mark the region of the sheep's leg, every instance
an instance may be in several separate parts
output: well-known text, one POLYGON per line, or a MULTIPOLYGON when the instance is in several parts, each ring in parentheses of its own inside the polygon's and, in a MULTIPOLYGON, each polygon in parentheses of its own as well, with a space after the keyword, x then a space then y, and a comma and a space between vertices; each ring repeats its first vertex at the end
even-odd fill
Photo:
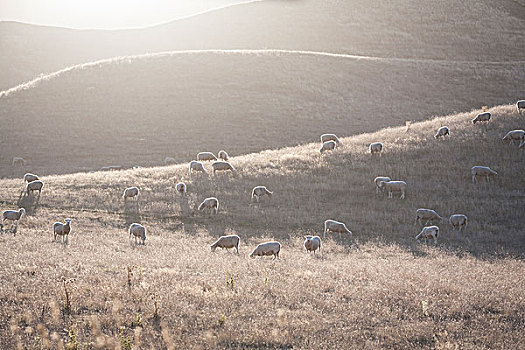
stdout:
POLYGON ((476 176, 474 173, 472 176, 472 182, 475 183, 476 183, 476 176))
POLYGON ((392 198, 392 191, 389 190, 388 198, 392 198))
POLYGON ((341 236, 341 232, 339 232, 339 239, 340 241, 342 237, 341 236))
POLYGON ((402 192, 400 199, 404 199, 405 197, 405 193, 403 189, 402 192))

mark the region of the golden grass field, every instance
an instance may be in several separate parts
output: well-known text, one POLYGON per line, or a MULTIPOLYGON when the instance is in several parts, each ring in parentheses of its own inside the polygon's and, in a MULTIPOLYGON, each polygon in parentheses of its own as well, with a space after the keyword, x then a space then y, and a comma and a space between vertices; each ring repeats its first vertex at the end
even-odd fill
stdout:
POLYGON ((487 126, 469 122, 480 110, 434 118, 405 127, 393 127, 341 139, 344 145, 321 157, 318 136, 300 145, 235 156, 230 160, 237 169, 236 175, 187 176, 187 164, 111 172, 81 173, 42 177, 46 185, 40 198, 21 196, 22 178, 0 180, 2 191, 2 209, 25 207, 29 215, 20 222, 16 236, 5 232, 0 237, 3 253, 0 263, 0 348, 104 348, 127 349, 226 348, 373 349, 377 348, 518 349, 525 347, 525 263, 523 152, 500 141, 507 131, 523 127, 523 116, 518 115, 513 104, 489 108, 493 118, 487 126), (432 208, 446 218, 455 212, 468 215, 470 222, 466 232, 459 235, 443 222, 438 246, 413 240, 421 228, 414 225, 415 210, 420 207, 432 208), (314 257, 301 248, 305 234, 322 234, 323 221, 330 218, 346 222, 354 237, 326 237, 320 255, 314 257), (380 174, 408 182, 406 200, 376 194, 373 179, 380 174), (282 243, 281 259, 251 259, 247 256, 257 243, 274 238, 282 243), (237 233, 241 238, 240 255, 220 250, 211 254, 209 246, 220 234, 237 233), (52 241, 52 224, 71 217, 73 229, 67 246, 52 241), (470 167, 485 164, 500 174, 489 183, 471 184, 470 167), (127 228, 131 222, 141 222, 149 230, 145 246, 130 245, 127 228), (195 205, 207 196, 216 196, 221 203, 218 215, 211 216, 196 212, 195 205), (272 199, 263 196, 260 204, 250 204, 250 191, 256 185, 266 185, 274 194, 272 199), (124 187, 138 186, 142 192, 138 202, 124 204, 121 198, 124 187), (188 203, 181 202, 173 187, 180 179, 188 184, 188 203), (374 141, 383 141, 385 148, 382 157, 369 155, 367 145, 374 141), (451 137, 437 142, 432 136, 442 124, 450 127, 451 137))

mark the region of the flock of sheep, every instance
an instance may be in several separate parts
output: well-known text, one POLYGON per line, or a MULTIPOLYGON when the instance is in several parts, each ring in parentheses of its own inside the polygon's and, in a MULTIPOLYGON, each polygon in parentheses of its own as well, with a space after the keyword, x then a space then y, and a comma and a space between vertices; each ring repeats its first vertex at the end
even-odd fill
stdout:
MULTIPOLYGON (((235 172, 235 168, 228 162, 228 154, 222 149, 217 156, 210 152, 201 152, 197 154, 197 160, 189 162, 189 177, 195 172, 207 173, 203 161, 212 161, 212 172, 215 176, 217 171, 228 171, 235 172)), ((435 225, 425 226, 436 221, 441 222, 446 220, 433 209, 419 208, 416 212, 414 225, 419 224, 424 227, 415 239, 432 239, 437 245, 439 234, 439 227, 435 225)), ((374 179, 377 192, 388 191, 388 197, 392 198, 394 192, 400 192, 400 198, 404 200, 407 185, 405 181, 394 180, 386 176, 379 176, 374 179)), ((249 257, 273 255, 273 259, 278 259, 281 247, 280 242, 273 241, 258 244, 249 257)), ((352 233, 344 223, 329 219, 324 222, 323 239, 329 232, 338 233, 340 240, 345 233, 352 238, 352 233)), ((212 252, 218 247, 224 249, 235 248, 239 254, 240 237, 236 235, 221 236, 211 247, 212 252)), ((18 210, 6 210, 2 212, 2 220, 0 228, 3 232, 5 221, 9 220, 15 225, 12 231, 16 235, 17 223, 27 213, 23 207, 18 210)), ((58 222, 53 224, 54 241, 60 235, 63 243, 68 244, 68 236, 71 231, 71 219, 66 219, 64 223, 58 222)), ((28 173, 22 178, 26 184, 26 192, 28 196, 34 191, 41 193, 44 183, 34 174, 28 173)), ((525 148, 525 130, 511 130, 503 137, 503 141, 512 144, 517 144, 519 148, 525 148)), ((322 146, 320 150, 321 154, 335 149, 341 142, 335 134, 322 134, 321 139, 322 146)), ((136 244, 145 244, 146 236, 146 228, 138 223, 132 223, 129 227, 129 236, 134 238, 136 244)), ((487 182, 491 176, 499 174, 487 166, 473 166, 471 170, 472 182, 476 183, 478 177, 485 177, 487 182)), ((204 198, 198 207, 198 211, 208 211, 212 214, 217 214, 219 209, 219 200, 214 197, 204 198)), ((449 217, 449 224, 460 232, 467 228, 468 218, 463 214, 454 214, 449 217)), ((321 247, 321 238, 317 236, 306 236, 304 243, 305 251, 316 253, 321 247)), ((264 186, 257 186, 252 189, 251 196, 251 201, 259 202, 261 196, 267 195, 271 197, 273 193, 264 186)), ((123 197, 124 201, 137 199, 140 194, 139 187, 129 187, 124 190, 123 197)), ((491 112, 484 112, 479 114, 472 120, 473 125, 479 122, 490 122, 491 112)), ((379 142, 369 144, 369 153, 381 155, 383 144, 379 142)), ((436 140, 451 134, 448 126, 441 126, 434 136, 436 140)), ((181 197, 185 197, 187 188, 185 182, 178 182, 175 187, 176 191, 181 197)), ((25 160, 20 157, 13 157, 13 165, 25 165, 25 160)), ((525 100, 519 100, 516 105, 520 115, 521 109, 525 109, 525 100)), ((173 158, 167 157, 164 164, 176 164, 173 158)))

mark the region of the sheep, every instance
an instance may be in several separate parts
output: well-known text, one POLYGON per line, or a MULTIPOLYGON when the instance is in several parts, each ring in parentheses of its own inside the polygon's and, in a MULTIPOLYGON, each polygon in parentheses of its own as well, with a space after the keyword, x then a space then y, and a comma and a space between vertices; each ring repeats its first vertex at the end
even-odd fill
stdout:
POLYGON ((24 166, 26 162, 24 158, 20 157, 13 157, 12 164, 12 166, 24 166))
POLYGON ((525 100, 518 100, 516 104, 517 110, 519 115, 520 113, 521 115, 521 109, 525 109, 525 100))
POLYGON ((176 184, 176 189, 177 193, 183 197, 185 197, 186 193, 186 188, 187 190, 186 184, 184 182, 180 182, 176 184))
POLYGON ((262 243, 256 246, 256 247, 249 256, 253 258, 256 256, 262 256, 260 257, 266 256, 273 255, 273 260, 274 260, 279 257, 280 249, 281 249, 281 245, 279 242, 275 241, 269 241, 271 242, 262 243))
POLYGON ((315 256, 316 250, 321 250, 321 240, 319 236, 305 236, 304 246, 307 252, 313 252, 315 256))
POLYGON ((18 222, 26 213, 25 209, 21 207, 18 211, 12 210, 6 210, 2 212, 2 221, 0 227, 0 231, 3 230, 4 224, 6 220, 9 220, 18 223, 18 222))
POLYGON ((215 176, 216 172, 217 171, 228 171, 235 172, 235 168, 228 162, 224 161, 217 161, 212 164, 212 171, 215 176))
POLYGON ((452 214, 449 219, 449 223, 454 229, 458 229, 460 233, 462 229, 466 229, 468 223, 468 219, 466 215, 462 214, 452 214))
POLYGON ((31 192, 36 191, 38 191, 40 196, 44 183, 40 180, 34 180, 36 181, 29 182, 26 187, 27 195, 29 196, 31 192))
POLYGON ((221 149, 218 153, 218 157, 220 160, 227 161, 229 158, 228 153, 226 151, 222 150, 221 149))
POLYGON ((420 225, 423 225, 423 220, 425 223, 425 225, 435 220, 443 221, 444 218, 440 216, 437 212, 431 209, 420 208, 416 210, 416 215, 414 225, 415 225, 419 222, 420 225))
POLYGON ((140 191, 138 187, 130 187, 125 189, 122 197, 124 200, 125 201, 129 198, 134 199, 138 199, 139 194, 140 196, 140 191))
POLYGON ((521 145, 525 140, 525 131, 523 130, 513 130, 509 132, 503 137, 502 141, 505 142, 509 142, 510 145, 513 145, 515 141, 518 145, 521 145))
POLYGON ((264 195, 268 195, 270 198, 273 194, 274 193, 270 191, 264 186, 257 186, 252 189, 251 200, 252 201, 253 201, 255 197, 257 203, 258 201, 259 203, 259 198, 264 195))
POLYGON ((491 117, 491 113, 489 112, 482 112, 484 113, 479 113, 472 121, 473 124, 476 124, 476 122, 485 122, 489 123, 491 117))
POLYGON ((330 150, 334 150, 336 147, 336 142, 334 141, 327 141, 323 143, 321 148, 320 151, 321 154, 325 152, 330 150))
POLYGON ((197 155, 197 160, 200 161, 216 161, 217 159, 217 157, 211 152, 199 152, 197 155))
POLYGON ((498 173, 488 167, 482 166, 473 166, 471 169, 472 178, 472 182, 475 183, 477 182, 476 176, 484 176, 486 177, 486 181, 489 182, 489 176, 498 175, 498 173))
POLYGON ((219 202, 217 198, 213 197, 208 197, 199 205, 198 210, 201 211, 205 209, 209 209, 212 214, 214 213, 217 214, 218 212, 219 206, 219 202))
POLYGON ((337 136, 334 134, 322 134, 320 138, 322 143, 324 143, 328 141, 333 141, 339 144, 341 143, 337 136))
POLYGON ((206 173, 206 171, 202 162, 196 161, 191 161, 189 165, 189 173, 190 177, 192 173, 194 171, 199 171, 205 173, 206 173))
POLYGON ((26 173, 23 178, 24 182, 29 182, 27 183, 34 181, 39 180, 39 177, 37 175, 30 173, 26 173))
POLYGON ((405 192, 407 184, 403 181, 379 181, 379 183, 378 187, 381 189, 386 189, 388 192, 388 198, 393 198, 393 191, 397 191, 401 192, 400 200, 405 198, 405 192))
POLYGON ((146 233, 146 229, 143 225, 136 223, 132 223, 129 228, 129 230, 130 238, 133 234, 134 238, 134 243, 137 244, 137 237, 139 240, 139 244, 145 245, 146 233))
POLYGON ((374 182, 376 186, 376 192, 378 193, 382 190, 384 190, 384 188, 380 188, 379 186, 379 182, 383 181, 387 182, 392 180, 390 179, 392 178, 383 176, 379 176, 374 179, 374 182))
POLYGON ((339 239, 341 239, 341 233, 347 233, 350 235, 350 239, 352 236, 352 232, 348 229, 344 223, 329 219, 324 221, 324 227, 323 238, 326 238, 326 233, 330 231, 332 232, 339 233, 339 239))
POLYGON ((370 153, 373 154, 377 154, 375 153, 381 154, 383 148, 383 144, 380 142, 374 142, 376 143, 371 143, 369 146, 370 153))
POLYGON ((439 243, 438 242, 439 232, 439 227, 437 226, 428 226, 423 228, 421 232, 415 237, 416 240, 423 239, 425 239, 425 243, 427 239, 433 239, 435 244, 439 243))
POLYGON ((123 166, 119 165, 112 165, 110 166, 106 166, 101 168, 100 171, 112 171, 123 170, 124 168, 123 166))
POLYGON ((441 137, 445 137, 443 136, 448 135, 450 136, 450 132, 448 127, 447 126, 443 126, 439 128, 434 136, 435 139, 437 139, 441 137))
POLYGON ((222 236, 215 242, 210 246, 213 253, 216 249, 218 247, 225 249, 234 248, 236 249, 237 254, 239 254, 239 247, 240 237, 237 235, 225 235, 227 236, 222 236))
POLYGON ((71 220, 66 218, 65 223, 57 222, 55 222, 53 226, 54 237, 54 241, 56 241, 57 235, 63 236, 62 237, 62 243, 68 244, 68 236, 71 231, 71 220))
POLYGON ((177 163, 177 161, 172 157, 166 157, 164 160, 164 164, 167 165, 172 165, 177 163))

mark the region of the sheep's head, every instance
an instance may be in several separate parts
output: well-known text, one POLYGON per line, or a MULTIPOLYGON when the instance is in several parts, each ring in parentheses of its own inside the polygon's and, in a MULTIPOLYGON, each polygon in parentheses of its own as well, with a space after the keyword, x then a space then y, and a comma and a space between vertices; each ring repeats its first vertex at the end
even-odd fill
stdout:
POLYGON ((209 247, 211 247, 211 251, 214 252, 215 252, 217 246, 215 245, 217 244, 213 244, 209 247))
POLYGON ((22 216, 26 215, 26 211, 25 208, 21 208, 19 209, 20 217, 24 217, 22 216))

